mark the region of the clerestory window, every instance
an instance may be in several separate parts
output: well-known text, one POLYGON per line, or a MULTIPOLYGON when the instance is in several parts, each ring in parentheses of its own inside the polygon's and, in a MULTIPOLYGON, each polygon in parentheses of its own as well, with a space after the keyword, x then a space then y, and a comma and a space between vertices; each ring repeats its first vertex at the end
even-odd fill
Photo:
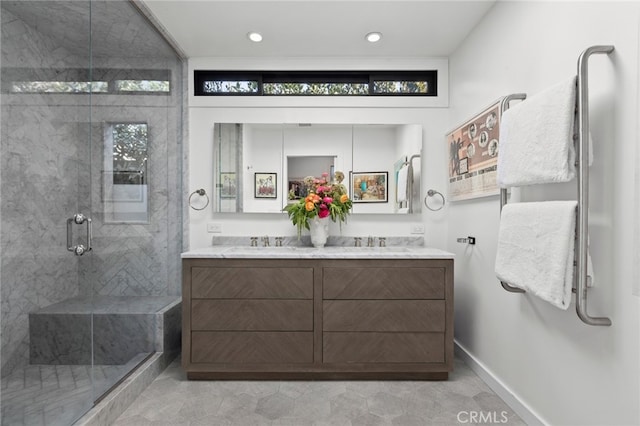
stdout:
POLYGON ((194 70, 195 96, 437 96, 437 70, 411 71, 226 71, 194 70))

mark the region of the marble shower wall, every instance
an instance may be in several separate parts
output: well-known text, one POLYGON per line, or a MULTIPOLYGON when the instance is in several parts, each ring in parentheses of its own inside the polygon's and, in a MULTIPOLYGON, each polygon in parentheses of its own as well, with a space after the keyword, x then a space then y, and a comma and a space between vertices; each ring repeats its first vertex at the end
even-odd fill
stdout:
MULTIPOLYGON (((55 28, 48 27, 43 20, 53 2, 6 2, 2 1, 2 112, 0 158, 1 235, 0 246, 2 377, 29 361, 28 313, 75 296, 92 294, 134 296, 180 295, 179 255, 182 243, 181 158, 183 64, 170 49, 157 40, 159 36, 128 2, 92 2, 93 28, 106 34, 105 25, 111 25, 120 42, 110 47, 98 45, 113 43, 108 37, 95 37, 92 61, 95 68, 120 70, 140 69, 163 73, 171 80, 171 95, 120 95, 56 94, 9 94, 7 83, 18 78, 48 78, 53 73, 83 72, 89 63, 89 37, 76 26, 56 20, 55 28), (145 224, 104 223, 102 181, 104 128, 109 122, 147 122, 149 131, 149 222, 145 224), (94 226, 93 253, 78 258, 66 250, 66 220, 78 211, 92 216, 94 226), (126 37, 137 38, 132 44, 146 47, 138 56, 125 49, 126 37), (44 10, 22 14, 20 8, 32 7, 44 10)), ((88 2, 69 2, 75 15, 85 12, 88 20, 88 2)), ((74 232, 83 232, 80 226, 74 232)))
POLYGON ((81 197, 82 208, 88 210, 86 203, 91 202, 93 225, 93 245, 92 262, 80 265, 79 272, 82 296, 90 290, 99 295, 122 296, 156 296, 180 294, 179 255, 181 251, 180 182, 180 139, 179 135, 181 110, 178 104, 181 99, 179 88, 181 83, 181 66, 176 60, 164 59, 155 60, 95 58, 93 62, 102 68, 125 68, 167 69, 166 78, 171 80, 172 91, 170 96, 160 95, 94 96, 92 109, 91 160, 93 167, 90 195, 81 197), (102 174, 102 166, 105 156, 103 139, 106 127, 111 123, 144 122, 148 127, 148 156, 146 182, 148 186, 149 222, 144 224, 110 223, 104 209, 103 179, 111 176, 102 174))
MULTIPOLYGON (((48 96, 39 94, 23 95, 8 94, 4 88, 8 80, 23 70, 38 70, 44 68, 81 67, 82 59, 44 37, 3 7, 2 14, 2 137, 0 149, 1 193, 1 226, 0 230, 1 272, 2 376, 28 361, 28 312, 76 295, 78 291, 78 261, 66 251, 66 219, 76 208, 78 193, 79 156, 83 153, 78 141, 84 133, 80 123, 88 122, 89 117, 84 108, 70 103, 57 102, 63 95, 48 96)), ((78 94, 75 98, 88 97, 78 94)))

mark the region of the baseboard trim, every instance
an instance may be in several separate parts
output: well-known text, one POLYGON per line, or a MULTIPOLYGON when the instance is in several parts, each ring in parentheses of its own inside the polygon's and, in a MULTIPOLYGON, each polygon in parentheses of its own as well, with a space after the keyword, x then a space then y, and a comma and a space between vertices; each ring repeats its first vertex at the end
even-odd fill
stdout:
POLYGON ((528 425, 548 425, 543 419, 513 392, 480 361, 474 356, 462 345, 456 340, 454 340, 454 354, 464 361, 467 365, 473 371, 523 420, 528 425))

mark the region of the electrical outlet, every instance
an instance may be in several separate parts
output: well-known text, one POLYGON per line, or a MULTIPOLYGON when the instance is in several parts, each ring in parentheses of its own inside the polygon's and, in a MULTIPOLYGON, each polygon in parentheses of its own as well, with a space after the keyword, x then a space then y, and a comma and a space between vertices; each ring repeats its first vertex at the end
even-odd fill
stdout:
POLYGON ((411 234, 424 234, 424 225, 420 224, 415 224, 417 225, 412 225, 411 230, 411 234))
POLYGON ((222 233, 222 225, 221 223, 211 222, 207 224, 207 232, 210 233, 222 233))

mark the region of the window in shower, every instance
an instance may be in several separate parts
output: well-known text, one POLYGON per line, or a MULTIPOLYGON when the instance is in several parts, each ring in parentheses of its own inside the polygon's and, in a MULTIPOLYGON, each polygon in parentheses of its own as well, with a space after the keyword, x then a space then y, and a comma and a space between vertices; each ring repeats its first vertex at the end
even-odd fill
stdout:
POLYGON ((108 93, 108 83, 101 81, 87 82, 89 81, 13 81, 11 87, 11 92, 14 93, 97 93, 108 93))
POLYGON ((170 92, 170 82, 165 80, 116 80, 114 83, 115 91, 120 92, 139 92, 143 93, 156 92, 170 92))
POLYGON ((148 127, 146 123, 109 123, 105 124, 104 141, 103 201, 104 205, 105 222, 123 222, 144 223, 148 222, 148 127))
POLYGON ((2 93, 23 94, 84 94, 88 93, 99 94, 144 95, 168 95, 171 91, 171 74, 170 70, 154 69, 124 69, 110 68, 94 69, 91 77, 86 69, 64 68, 36 69, 10 68, 5 71, 2 82, 2 93))

